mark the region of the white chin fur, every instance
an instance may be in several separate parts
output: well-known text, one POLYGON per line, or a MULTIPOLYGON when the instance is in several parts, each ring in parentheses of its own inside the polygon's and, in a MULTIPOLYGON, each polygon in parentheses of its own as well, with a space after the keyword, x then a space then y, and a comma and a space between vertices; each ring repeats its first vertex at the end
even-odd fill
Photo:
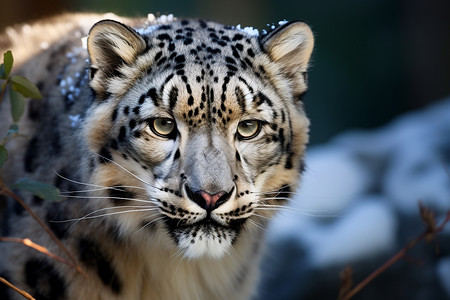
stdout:
POLYGON ((215 237, 205 234, 200 239, 199 236, 195 237, 195 238, 189 235, 181 237, 179 240, 178 246, 183 250, 183 253, 186 258, 194 259, 204 257, 204 256, 216 259, 218 259, 222 257, 228 252, 232 245, 231 238, 226 238, 219 240, 215 237))

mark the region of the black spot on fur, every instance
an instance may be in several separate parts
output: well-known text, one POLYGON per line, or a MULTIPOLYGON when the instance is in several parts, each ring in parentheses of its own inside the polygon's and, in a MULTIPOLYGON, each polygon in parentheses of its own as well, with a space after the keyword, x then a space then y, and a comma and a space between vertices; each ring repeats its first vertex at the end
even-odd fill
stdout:
POLYGON ((235 34, 232 40, 232 41, 236 41, 241 40, 243 39, 243 35, 241 34, 235 34))
POLYGON ((129 122, 129 126, 131 130, 135 128, 134 127, 136 126, 136 120, 135 119, 131 119, 129 122))
POLYGON ((149 96, 153 102, 155 106, 159 106, 158 99, 159 99, 157 93, 157 92, 155 88, 152 88, 147 92, 147 96, 149 96))
POLYGON ((292 164, 292 156, 290 153, 286 159, 285 165, 285 169, 292 169, 293 165, 292 164))
POLYGON ((180 151, 178 150, 177 150, 174 156, 174 160, 179 159, 180 155, 180 151))
POLYGON ((174 107, 176 104, 178 96, 178 89, 175 87, 173 87, 169 94, 169 104, 171 109, 174 108, 174 107))
POLYGON ((56 204, 52 204, 49 208, 48 210, 45 218, 48 226, 59 239, 64 239, 66 236, 66 234, 70 228, 70 223, 66 222, 58 222, 61 221, 65 221, 68 219, 65 214, 60 205, 56 204))
POLYGON ((164 34, 161 34, 156 37, 157 39, 162 41, 166 40, 170 41, 173 39, 166 33, 162 33, 164 34))
POLYGON ((43 101, 28 101, 28 116, 31 120, 36 121, 38 121, 41 115, 43 105, 42 104, 43 101))
POLYGON ((57 171, 57 175, 55 175, 53 183, 58 189, 65 191, 77 190, 81 188, 80 187, 74 183, 73 183, 66 179, 66 178, 75 179, 73 173, 69 171, 66 167, 63 167, 57 171))
POLYGON ((144 103, 146 98, 146 94, 142 94, 140 97, 138 102, 140 103, 138 104, 143 104, 144 103))
POLYGON ((185 56, 183 55, 179 55, 175 58, 175 62, 178 63, 184 63, 185 61, 185 56))
POLYGON ((276 198, 281 198, 281 200, 285 200, 286 198, 290 198, 291 188, 290 189, 289 185, 284 185, 283 187, 279 189, 277 193, 276 198))
POLYGON ((117 106, 113 111, 112 113, 111 120, 114 122, 116 120, 118 111, 117 110, 117 106))
POLYGON ((42 300, 53 300, 66 299, 66 284, 61 276, 57 272, 53 265, 46 260, 33 258, 26 262, 24 269, 24 275, 26 284, 32 289, 28 291, 37 299, 42 300))
POLYGON ((135 195, 134 193, 124 188, 116 186, 113 186, 112 188, 108 190, 110 199, 114 204, 114 205, 121 206, 119 205, 124 205, 129 201, 126 199, 132 199, 136 196, 135 195))
POLYGON ((85 264, 85 266, 97 272, 97 274, 105 286, 109 287, 113 293, 118 294, 122 291, 122 283, 110 260, 104 253, 96 243, 88 239, 83 238, 79 242, 78 246, 79 254, 81 262, 85 264))
POLYGON ((126 136, 126 130, 125 126, 121 126, 121 127, 119 131, 119 135, 118 137, 119 141, 124 141, 126 136))
POLYGON ((112 155, 108 148, 105 146, 103 147, 102 147, 99 153, 99 162, 102 163, 106 163, 110 162, 111 159, 112 161, 112 155))
POLYGON ((112 149, 117 150, 118 150, 119 146, 118 148, 118 144, 117 140, 113 139, 115 140, 112 140, 110 144, 112 149))
POLYGON ((236 150, 236 159, 237 161, 241 161, 240 155, 236 150))
POLYGON ((263 93, 259 92, 258 94, 258 98, 259 98, 257 102, 258 107, 259 106, 263 104, 263 103, 267 103, 268 106, 272 107, 273 105, 272 101, 266 96, 263 93))

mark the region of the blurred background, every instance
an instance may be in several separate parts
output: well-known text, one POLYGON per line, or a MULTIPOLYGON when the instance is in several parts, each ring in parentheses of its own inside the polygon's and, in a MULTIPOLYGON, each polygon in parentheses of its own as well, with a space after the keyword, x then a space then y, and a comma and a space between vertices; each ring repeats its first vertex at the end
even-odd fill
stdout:
MULTIPOLYGON (((309 75, 309 90, 305 100, 306 110, 312 122, 310 147, 307 156, 307 171, 290 212, 282 212, 268 232, 270 249, 265 260, 265 275, 259 299, 336 299, 339 288, 339 273, 345 265, 352 264, 357 282, 424 230, 418 211, 418 200, 435 211, 436 220, 441 222, 450 207, 450 31, 450 0, 375 0, 371 1, 349 0, 294 1, 282 0, 230 0, 226 1, 194 0, 161 1, 151 0, 77 0, 13 0, 0 0, 0 30, 11 24, 29 21, 62 12, 77 11, 111 12, 128 16, 145 16, 149 13, 173 14, 177 17, 197 17, 214 20, 233 25, 251 26, 262 29, 281 20, 303 20, 310 24, 315 33, 316 43, 309 75)), ((441 300, 450 299, 450 229, 446 229, 434 243, 416 246, 406 257, 354 298, 367 300, 378 299, 441 300)))

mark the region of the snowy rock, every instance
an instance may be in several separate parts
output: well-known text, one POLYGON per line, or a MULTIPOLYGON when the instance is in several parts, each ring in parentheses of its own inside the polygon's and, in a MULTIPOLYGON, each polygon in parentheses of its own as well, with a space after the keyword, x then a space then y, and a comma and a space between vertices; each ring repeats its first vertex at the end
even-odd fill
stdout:
POLYGON ((301 183, 301 187, 293 202, 293 206, 317 216, 331 216, 342 212, 362 194, 366 191, 371 180, 371 174, 355 160, 352 150, 337 146, 315 147, 307 153, 305 161, 307 167, 301 183))
MULTIPOLYGON (((263 267, 269 270, 263 280, 260 299, 328 299, 337 295, 339 272, 345 265, 350 264, 363 275, 368 275, 386 259, 425 229, 418 212, 418 201, 434 211, 439 224, 450 207, 450 99, 447 99, 430 107, 401 116, 380 129, 367 131, 351 131, 341 134, 327 144, 310 148, 306 156, 306 171, 300 186, 288 208, 282 210, 273 221, 267 235, 269 248, 263 267)), ((441 239, 439 256, 446 257, 438 260, 434 248, 429 244, 411 250, 413 261, 419 260, 424 264, 420 267, 413 263, 401 262, 366 288, 372 292, 358 295, 358 299, 370 300, 379 298, 420 300, 427 299, 440 300, 449 299, 450 295, 450 225, 438 235, 441 239)))
POLYGON ((315 229, 304 232, 300 238, 308 246, 307 251, 311 264, 315 267, 323 268, 328 266, 339 265, 343 265, 372 257, 392 251, 395 244, 397 229, 397 221, 394 213, 389 205, 384 200, 375 198, 363 200, 354 207, 350 209, 340 217, 332 224, 318 225, 315 229))

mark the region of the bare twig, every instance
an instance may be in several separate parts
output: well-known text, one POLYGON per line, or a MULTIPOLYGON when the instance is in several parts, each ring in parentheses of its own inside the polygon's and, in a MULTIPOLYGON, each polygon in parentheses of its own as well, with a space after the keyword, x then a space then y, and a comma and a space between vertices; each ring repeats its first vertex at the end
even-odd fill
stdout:
POLYGON ((31 300, 36 300, 32 296, 23 290, 20 289, 15 286, 9 282, 5 279, 1 277, 0 278, 0 282, 4 284, 15 291, 21 295, 26 299, 31 300))
POLYGON ((429 210, 420 205, 421 209, 421 215, 427 225, 427 229, 404 247, 381 266, 373 272, 358 284, 352 288, 349 292, 338 298, 340 300, 348 300, 350 299, 361 290, 370 282, 377 277, 396 262, 402 258, 406 253, 418 243, 424 239, 429 243, 435 236, 435 235, 443 230, 448 222, 450 222, 450 211, 448 211, 446 217, 440 226, 436 226, 434 221, 434 216, 432 220, 430 217, 429 210))
POLYGON ((88 278, 86 273, 80 267, 75 259, 67 249, 62 243, 48 227, 48 226, 43 223, 40 219, 28 205, 17 195, 13 192, 6 186, 4 184, 0 178, 0 193, 11 197, 17 201, 33 218, 46 232, 53 240, 57 245, 67 256, 71 261, 76 270, 80 273, 86 278, 88 278))
POLYGON ((11 242, 20 243, 26 246, 34 249, 48 256, 53 259, 57 260, 71 267, 76 268, 76 266, 72 263, 61 257, 51 252, 46 248, 40 245, 33 242, 29 239, 28 238, 24 239, 20 238, 2 237, 0 237, 0 241, 7 242, 11 242))

